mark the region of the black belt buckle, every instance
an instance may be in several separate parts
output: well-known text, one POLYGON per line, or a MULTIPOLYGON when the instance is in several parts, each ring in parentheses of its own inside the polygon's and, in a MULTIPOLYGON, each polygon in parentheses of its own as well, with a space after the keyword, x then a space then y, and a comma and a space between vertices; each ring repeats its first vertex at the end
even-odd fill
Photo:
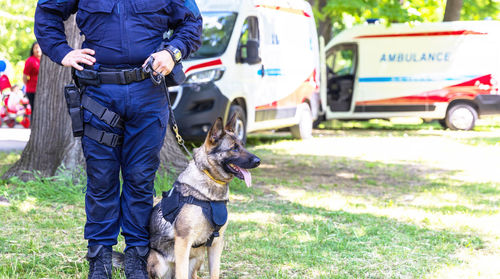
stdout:
POLYGON ((100 117, 102 120, 112 127, 116 127, 117 124, 120 119, 120 117, 115 113, 111 111, 106 108, 100 117))
POLYGON ((103 131, 101 135, 101 137, 99 141, 101 143, 111 147, 114 147, 120 144, 119 142, 120 136, 116 134, 112 133, 105 132, 103 131))
POLYGON ((125 80, 124 81, 125 83, 123 84, 128 84, 139 80, 136 75, 135 69, 131 69, 129 70, 122 70, 123 75, 125 80))

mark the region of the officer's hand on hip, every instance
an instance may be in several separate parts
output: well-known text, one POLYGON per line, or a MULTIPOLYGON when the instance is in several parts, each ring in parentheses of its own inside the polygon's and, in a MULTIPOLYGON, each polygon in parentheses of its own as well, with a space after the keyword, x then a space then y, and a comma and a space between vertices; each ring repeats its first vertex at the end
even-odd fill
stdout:
MULTIPOLYGON (((166 50, 162 50, 151 55, 154 59, 153 68, 153 70, 166 76, 167 75, 171 72, 175 64, 170 53, 166 50)), ((144 63, 142 67, 145 67, 149 59, 148 57, 144 63)))
POLYGON ((65 56, 61 62, 62 66, 72 67, 78 70, 83 70, 83 67, 78 63, 81 63, 86 64, 91 66, 92 65, 96 62, 96 59, 91 55, 95 55, 95 51, 91 49, 86 48, 84 49, 75 49, 71 51, 65 56))

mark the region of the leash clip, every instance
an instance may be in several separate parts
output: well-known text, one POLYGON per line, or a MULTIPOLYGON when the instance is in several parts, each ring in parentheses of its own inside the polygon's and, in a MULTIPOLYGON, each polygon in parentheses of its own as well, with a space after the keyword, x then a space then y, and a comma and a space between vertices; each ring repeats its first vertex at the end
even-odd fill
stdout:
POLYGON ((184 144, 184 140, 183 139, 180 135, 178 131, 178 127, 177 124, 176 124, 172 125, 172 127, 173 131, 174 129, 175 135, 177 139, 178 144, 180 145, 184 144))

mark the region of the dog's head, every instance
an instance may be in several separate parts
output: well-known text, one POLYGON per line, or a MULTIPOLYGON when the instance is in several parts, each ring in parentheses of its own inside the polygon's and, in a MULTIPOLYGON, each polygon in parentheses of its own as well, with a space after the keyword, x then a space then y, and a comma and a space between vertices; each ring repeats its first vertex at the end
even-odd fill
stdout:
POLYGON ((245 181, 246 185, 251 187, 251 176, 248 170, 259 166, 261 160, 257 156, 247 151, 241 142, 234 133, 234 129, 236 122, 236 115, 233 116, 224 128, 222 119, 219 117, 213 125, 208 133, 204 143, 204 147, 206 151, 208 164, 213 168, 217 168, 217 172, 229 177, 235 176, 245 181))

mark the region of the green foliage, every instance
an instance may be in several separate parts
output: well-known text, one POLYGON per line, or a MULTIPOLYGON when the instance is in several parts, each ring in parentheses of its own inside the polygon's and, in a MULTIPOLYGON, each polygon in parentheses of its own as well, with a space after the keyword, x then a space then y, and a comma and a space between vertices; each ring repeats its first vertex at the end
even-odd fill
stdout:
MULTIPOLYGON (((323 7, 319 6, 318 1, 308 1, 314 3, 313 8, 315 16, 318 21, 325 21, 329 19, 333 22, 333 34, 353 25, 364 22, 368 19, 379 19, 385 24, 407 22, 436 22, 441 21, 444 15, 446 0, 383 0, 379 1, 371 0, 357 0, 351 1, 331 0, 327 0, 323 7)), ((500 5, 498 1, 490 0, 464 0, 464 4, 462 10, 462 20, 480 20, 488 18, 500 20, 500 5)))
POLYGON ((34 21, 34 16, 36 5, 36 1, 22 0, 0 0, 0 59, 4 59, 8 60, 13 68, 13 72, 8 73, 12 83, 18 84, 22 83, 22 71, 24 67, 24 62, 29 56, 30 48, 35 39, 33 31, 34 21))
POLYGON ((496 20, 500 20, 500 2, 493 0, 464 0, 464 1, 461 13, 461 20, 479 20, 489 18, 496 20))

